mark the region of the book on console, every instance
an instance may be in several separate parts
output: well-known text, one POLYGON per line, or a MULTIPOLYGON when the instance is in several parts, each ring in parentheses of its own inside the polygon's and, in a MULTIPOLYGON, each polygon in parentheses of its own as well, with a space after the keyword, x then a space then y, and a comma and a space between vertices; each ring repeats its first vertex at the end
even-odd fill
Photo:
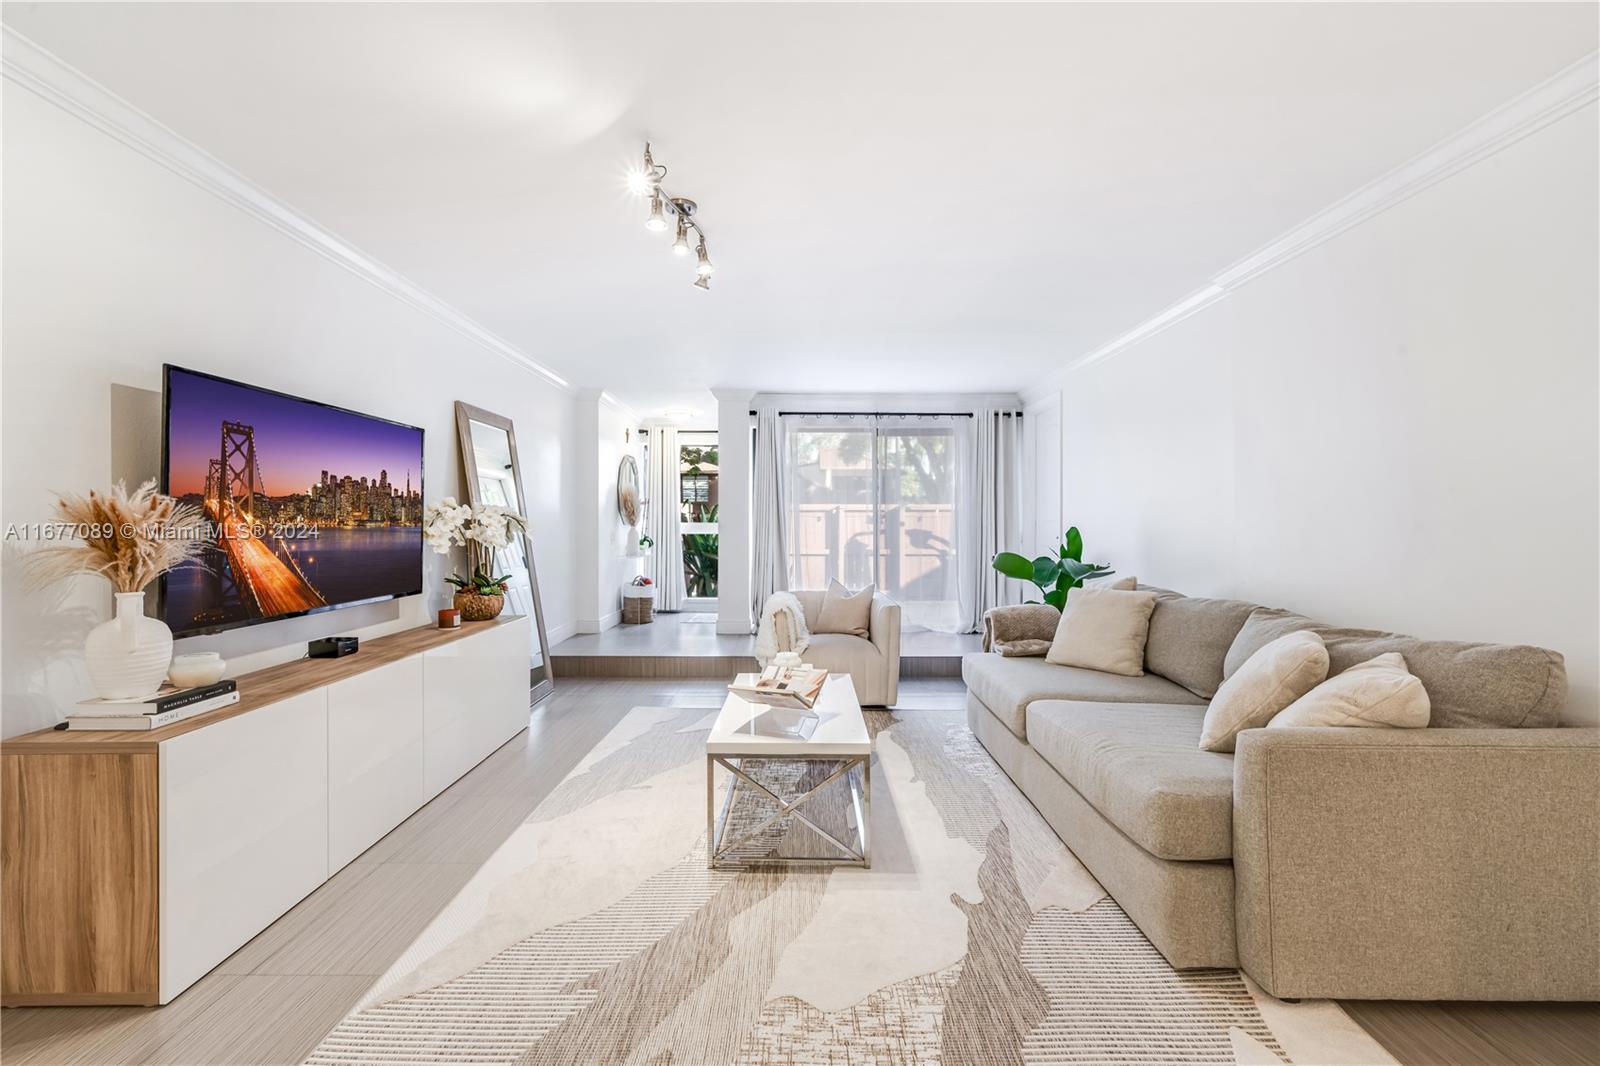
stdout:
POLYGON ((129 730, 145 730, 159 728, 240 701, 236 683, 232 679, 190 689, 164 691, 145 701, 88 700, 78 704, 78 710, 67 716, 68 729, 129 730))

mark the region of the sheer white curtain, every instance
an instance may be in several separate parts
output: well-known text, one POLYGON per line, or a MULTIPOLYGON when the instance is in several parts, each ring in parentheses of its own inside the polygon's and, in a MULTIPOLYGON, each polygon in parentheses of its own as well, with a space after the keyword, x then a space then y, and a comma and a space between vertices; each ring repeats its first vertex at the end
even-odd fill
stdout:
POLYGON ((680 609, 685 595, 682 536, 680 526, 680 453, 677 428, 668 426, 648 426, 647 431, 647 452, 645 533, 655 542, 649 558, 648 570, 656 589, 655 605, 658 610, 675 611, 680 609))
POLYGON ((970 471, 959 506, 967 542, 974 548, 963 555, 961 610, 967 632, 981 629, 983 614, 992 607, 1021 601, 1022 585, 995 572, 989 563, 999 551, 1027 551, 1017 542, 1021 532, 1020 487, 1022 452, 1022 414, 1018 410, 987 407, 976 410, 971 421, 972 446, 967 457, 970 471))
POLYGON ((759 620, 766 601, 772 593, 789 589, 789 570, 787 501, 787 441, 782 420, 774 407, 767 405, 759 409, 756 422, 753 478, 752 537, 752 597, 753 617, 759 620))
POLYGON ((962 458, 968 447, 968 419, 949 415, 791 415, 783 417, 789 579, 794 588, 821 589, 833 578, 854 589, 871 583, 901 604, 905 627, 960 631, 968 627, 960 593, 964 561, 956 512, 967 465, 962 458))

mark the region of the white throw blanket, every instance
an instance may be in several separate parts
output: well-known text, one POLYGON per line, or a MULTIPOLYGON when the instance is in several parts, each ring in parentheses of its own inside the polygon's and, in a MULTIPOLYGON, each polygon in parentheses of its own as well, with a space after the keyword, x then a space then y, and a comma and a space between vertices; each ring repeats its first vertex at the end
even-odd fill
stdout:
POLYGON ((788 592, 775 592, 768 598, 763 608, 757 634, 755 655, 763 669, 780 651, 804 652, 808 646, 810 635, 806 624, 803 607, 795 596, 788 592), (785 628, 789 637, 789 647, 780 647, 779 630, 777 616, 781 611, 785 616, 785 628))

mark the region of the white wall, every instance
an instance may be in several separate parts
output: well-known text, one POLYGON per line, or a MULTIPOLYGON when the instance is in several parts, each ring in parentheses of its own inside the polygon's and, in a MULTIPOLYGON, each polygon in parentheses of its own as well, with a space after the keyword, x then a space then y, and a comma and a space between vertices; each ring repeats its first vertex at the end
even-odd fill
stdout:
MULTIPOLYGON (((1290 607, 1335 623, 1389 628, 1429 637, 1533 643, 1562 651, 1570 673, 1569 721, 1600 722, 1600 433, 1596 424, 1600 377, 1596 106, 1591 104, 1240 288, 1235 293, 1121 354, 1066 375, 1061 391, 1064 463, 1061 476, 1064 519, 1083 526, 1090 556, 1154 584, 1290 607)), ((1056 472, 1040 465, 1046 492, 1056 472)))
POLYGON ((632 455, 643 479, 642 446, 638 433, 640 419, 631 409, 598 389, 580 389, 577 400, 578 483, 584 498, 578 524, 578 632, 597 633, 621 623, 621 588, 641 572, 640 559, 627 557, 629 530, 619 515, 617 491, 619 467, 624 455, 632 455))
MULTIPOLYGON (((573 398, 533 373, 487 350, 26 91, 7 83, 4 94, 3 373, 3 483, 0 500, 4 524, 46 520, 53 491, 98 488, 116 477, 155 476, 158 461, 160 365, 177 363, 425 427, 426 499, 462 494, 452 404, 458 398, 514 418, 551 643, 574 631, 574 543, 566 521, 574 502, 573 398)), ((19 544, 7 541, 3 563, 3 736, 53 724, 71 703, 90 694, 79 654, 86 630, 109 614, 110 594, 97 578, 37 594, 20 587, 19 544)), ((447 599, 444 559, 429 555, 425 595, 394 603, 347 609, 179 643, 179 650, 220 647, 240 671, 299 656, 307 639, 334 633, 377 634, 424 623, 447 599)))

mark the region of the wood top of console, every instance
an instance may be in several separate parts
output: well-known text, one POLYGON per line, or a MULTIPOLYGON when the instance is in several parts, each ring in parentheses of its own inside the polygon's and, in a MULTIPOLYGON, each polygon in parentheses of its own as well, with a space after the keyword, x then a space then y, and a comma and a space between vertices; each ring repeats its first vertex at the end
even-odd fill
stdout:
POLYGON ((238 676, 239 702, 162 728, 147 731, 41 730, 3 741, 4 754, 79 754, 155 752, 161 742, 270 704, 290 698, 489 629, 521 620, 521 615, 504 615, 490 622, 464 623, 457 630, 424 626, 362 641, 358 653, 338 658, 322 659, 302 658, 238 676))

